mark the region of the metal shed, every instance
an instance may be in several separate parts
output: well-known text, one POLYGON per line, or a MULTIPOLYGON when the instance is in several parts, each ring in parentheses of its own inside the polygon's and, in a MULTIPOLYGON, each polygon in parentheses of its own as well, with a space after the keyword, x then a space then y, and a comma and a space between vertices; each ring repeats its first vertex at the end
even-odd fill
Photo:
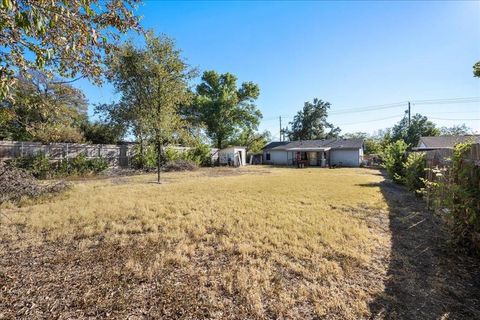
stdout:
POLYGON ((219 160, 219 164, 221 165, 244 166, 246 165, 246 147, 236 146, 232 146, 234 147, 230 147, 222 149, 218 151, 219 160))

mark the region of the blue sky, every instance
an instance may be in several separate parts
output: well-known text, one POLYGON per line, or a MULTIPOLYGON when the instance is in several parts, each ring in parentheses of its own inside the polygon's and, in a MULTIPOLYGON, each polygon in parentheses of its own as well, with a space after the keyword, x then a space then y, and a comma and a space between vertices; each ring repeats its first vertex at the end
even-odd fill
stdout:
MULTIPOLYGON (((342 128, 342 133, 360 131, 372 133, 376 130, 391 126, 402 117, 406 104, 368 112, 341 112, 341 110, 394 103, 410 100, 480 97, 480 78, 472 77, 472 64, 480 59, 480 2, 254 2, 172 2, 146 1, 138 10, 144 27, 174 38, 188 63, 201 71, 214 69, 219 72, 230 72, 238 76, 239 81, 252 81, 259 84, 262 93, 256 104, 265 116, 259 129, 271 131, 278 140, 278 116, 283 115, 284 123, 292 120, 293 115, 302 107, 304 102, 315 97, 332 103, 330 121, 342 128)), ((412 113, 422 113, 432 118, 465 120, 432 120, 442 126, 463 123, 480 132, 480 118, 480 103, 476 102, 449 104, 412 104, 412 113)), ((99 89, 84 80, 75 84, 83 89, 91 103, 109 102, 115 99, 113 88, 107 84, 99 89)))

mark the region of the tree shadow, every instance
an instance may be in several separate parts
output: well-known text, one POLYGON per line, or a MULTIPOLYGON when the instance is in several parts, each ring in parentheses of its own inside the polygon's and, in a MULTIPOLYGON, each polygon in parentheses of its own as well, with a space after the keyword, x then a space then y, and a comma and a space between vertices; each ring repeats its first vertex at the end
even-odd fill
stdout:
POLYGON ((389 227, 391 235, 391 250, 387 274, 384 280, 385 290, 371 302, 369 306, 373 319, 480 319, 480 261, 461 252, 456 252, 453 246, 449 245, 448 232, 441 217, 425 209, 425 203, 405 188, 386 179, 379 183, 362 184, 361 187, 379 187, 388 204, 389 210, 389 227))

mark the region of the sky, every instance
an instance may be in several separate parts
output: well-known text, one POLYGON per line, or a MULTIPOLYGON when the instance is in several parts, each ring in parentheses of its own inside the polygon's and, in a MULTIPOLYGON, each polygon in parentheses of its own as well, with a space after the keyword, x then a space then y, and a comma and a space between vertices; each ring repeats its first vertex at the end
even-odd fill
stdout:
MULTIPOLYGON (((142 25, 158 34, 162 33, 174 38, 188 64, 201 72, 208 70, 234 73, 240 81, 252 81, 260 86, 261 94, 256 103, 263 115, 259 130, 269 130, 276 141, 279 137, 279 115, 285 127, 305 102, 318 98, 331 103, 329 122, 341 128, 343 133, 360 132, 373 133, 377 130, 392 126, 402 118, 408 101, 412 101, 411 112, 426 115, 441 127, 464 123, 475 131, 480 132, 480 78, 473 78, 472 65, 480 59, 480 2, 415 2, 411 1, 399 2, 287 2, 218 2, 164 2, 146 0, 136 13, 142 17, 142 25), (474 97, 478 99, 456 99, 474 97)), ((84 79, 74 84, 84 91, 91 105, 89 111, 92 116, 94 103, 110 102, 119 97, 110 84, 97 88, 84 79)), ((197 78, 191 85, 199 83, 197 78)))

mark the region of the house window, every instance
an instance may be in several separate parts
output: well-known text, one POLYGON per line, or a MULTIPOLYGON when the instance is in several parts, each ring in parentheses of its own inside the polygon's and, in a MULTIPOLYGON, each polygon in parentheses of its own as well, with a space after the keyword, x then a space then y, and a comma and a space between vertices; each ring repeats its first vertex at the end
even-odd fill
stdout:
POLYGON ((266 155, 266 161, 270 161, 271 160, 270 153, 267 152, 266 155))

